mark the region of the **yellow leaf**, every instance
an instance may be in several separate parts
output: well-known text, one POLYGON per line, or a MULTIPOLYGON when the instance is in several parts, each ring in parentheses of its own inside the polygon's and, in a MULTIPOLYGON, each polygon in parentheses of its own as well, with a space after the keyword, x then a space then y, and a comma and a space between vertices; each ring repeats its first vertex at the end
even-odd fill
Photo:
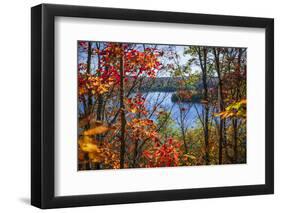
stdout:
POLYGON ((221 112, 219 113, 214 113, 214 116, 217 116, 215 117, 220 116, 224 116, 225 114, 225 112, 221 112))
POLYGON ((184 158, 185 156, 188 160, 189 159, 195 160, 197 158, 193 155, 189 154, 184 154, 184 158))
POLYGON ((97 146, 98 145, 96 145, 92 143, 80 143, 80 149, 85 152, 90 152, 88 153, 93 152, 98 152, 99 150, 97 146))
POLYGON ((83 87, 79 87, 79 95, 83 95, 83 94, 87 93, 87 90, 83 87))
POLYGON ((231 117, 235 115, 233 112, 231 112, 227 114, 226 118, 227 118, 231 117))
POLYGON ((80 139, 79 140, 79 144, 86 143, 92 143, 93 139, 87 136, 85 136, 80 139))
POLYGON ((224 119, 228 117, 228 113, 226 112, 222 114, 221 118, 224 119))
POLYGON ((93 135, 101 134, 106 132, 110 129, 108 127, 104 126, 100 125, 102 126, 95 127, 91 129, 84 131, 84 135, 88 136, 93 135))
POLYGON ((100 158, 98 154, 97 156, 97 153, 92 153, 94 152, 90 153, 89 152, 88 156, 90 160, 91 158, 92 162, 96 163, 100 162, 100 158))
POLYGON ((137 112, 137 108, 135 107, 131 109, 132 114, 133 113, 136 113, 137 112))

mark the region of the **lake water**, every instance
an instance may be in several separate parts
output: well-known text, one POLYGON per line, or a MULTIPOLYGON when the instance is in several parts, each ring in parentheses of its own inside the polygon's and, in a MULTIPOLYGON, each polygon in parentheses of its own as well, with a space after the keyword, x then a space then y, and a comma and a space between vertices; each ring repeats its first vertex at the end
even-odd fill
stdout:
MULTIPOLYGON (((167 112, 171 113, 171 116, 175 123, 177 125, 180 120, 181 115, 184 116, 184 122, 186 126, 187 124, 189 128, 195 127, 198 117, 197 110, 201 116, 201 114, 203 109, 203 107, 201 103, 174 103, 171 99, 173 92, 150 92, 148 93, 143 93, 142 95, 146 98, 145 105, 149 112, 152 112, 155 106, 157 106, 157 111, 161 110, 161 109, 166 111, 167 112)), ((84 111, 83 104, 79 102, 78 108, 81 113, 85 112, 84 111)), ((156 120, 157 116, 156 110, 150 118, 154 120, 156 120)), ((131 94, 131 97, 135 95, 136 94, 131 94)))
MULTIPOLYGON (((181 114, 185 117, 184 118, 185 122, 188 122, 190 127, 194 126, 196 122, 198 119, 197 110, 201 115, 203 107, 201 103, 178 103, 172 102, 171 98, 173 93, 174 92, 150 92, 143 95, 146 97, 146 107, 149 111, 153 110, 154 106, 158 106, 156 107, 161 110, 162 109, 166 111, 171 113, 171 117, 175 122, 179 121, 181 114)), ((156 119, 157 114, 155 114, 150 118, 155 119, 156 119)))

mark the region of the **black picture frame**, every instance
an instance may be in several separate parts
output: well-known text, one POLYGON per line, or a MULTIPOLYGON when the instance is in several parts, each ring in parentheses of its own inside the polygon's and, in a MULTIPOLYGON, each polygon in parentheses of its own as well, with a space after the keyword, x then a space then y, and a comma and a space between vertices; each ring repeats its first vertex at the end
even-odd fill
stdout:
POLYGON ((31 98, 31 168, 31 204, 37 207, 45 209, 50 208, 70 207, 113 204, 147 202, 177 200, 187 199, 210 198, 267 194, 274 194, 274 20, 269 18, 262 18, 231 16, 186 13, 122 9, 118 9, 97 7, 73 6, 46 4, 42 4, 31 8, 31 98), (266 33, 265 63, 266 106, 265 115, 266 126, 265 147, 265 184, 257 185, 235 186, 216 187, 212 188, 184 189, 157 191, 85 195, 61 196, 57 198, 54 194, 55 184, 54 179, 55 175, 54 166, 54 156, 55 108, 54 61, 55 57, 54 36, 54 21, 57 16, 69 17, 96 18, 118 20, 127 20, 153 22, 175 23, 190 24, 263 28, 266 33))

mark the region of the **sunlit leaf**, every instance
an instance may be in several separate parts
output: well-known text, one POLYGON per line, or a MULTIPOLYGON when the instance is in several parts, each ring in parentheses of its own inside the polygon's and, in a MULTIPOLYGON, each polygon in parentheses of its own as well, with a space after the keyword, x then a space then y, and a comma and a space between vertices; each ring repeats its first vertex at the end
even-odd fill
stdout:
POLYGON ((91 129, 84 131, 84 132, 83 134, 87 136, 102 134, 108 131, 109 129, 108 127, 104 126, 100 125, 102 126, 95 127, 91 129))

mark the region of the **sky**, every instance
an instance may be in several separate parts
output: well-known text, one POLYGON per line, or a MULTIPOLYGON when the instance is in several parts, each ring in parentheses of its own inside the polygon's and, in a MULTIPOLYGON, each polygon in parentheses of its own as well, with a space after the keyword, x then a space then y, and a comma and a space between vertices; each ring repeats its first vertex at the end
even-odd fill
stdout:
MULTIPOLYGON (((186 54, 184 54, 184 48, 188 46, 176 45, 157 45, 157 47, 156 48, 160 50, 164 50, 165 53, 169 52, 171 49, 176 52, 179 57, 178 58, 178 62, 180 66, 185 65, 188 61, 190 58, 190 56, 186 54)), ((87 50, 78 47, 78 63, 86 63, 87 61, 87 50)), ((170 76, 170 72, 166 72, 165 70, 161 70, 161 72, 159 72, 158 77, 168 77, 170 76)), ((160 62, 163 64, 171 63, 173 61, 167 59, 168 57, 163 56, 162 58, 161 56, 160 62)), ((92 69, 95 70, 97 66, 97 57, 93 56, 92 59, 92 69)), ((143 44, 136 44, 136 48, 140 50, 141 52, 143 49, 143 44)), ((155 47, 155 44, 145 44, 147 48, 148 47, 155 47)), ((102 45, 105 43, 103 42, 98 42, 102 45)), ((91 47, 94 47, 94 43, 93 46, 91 47)))

